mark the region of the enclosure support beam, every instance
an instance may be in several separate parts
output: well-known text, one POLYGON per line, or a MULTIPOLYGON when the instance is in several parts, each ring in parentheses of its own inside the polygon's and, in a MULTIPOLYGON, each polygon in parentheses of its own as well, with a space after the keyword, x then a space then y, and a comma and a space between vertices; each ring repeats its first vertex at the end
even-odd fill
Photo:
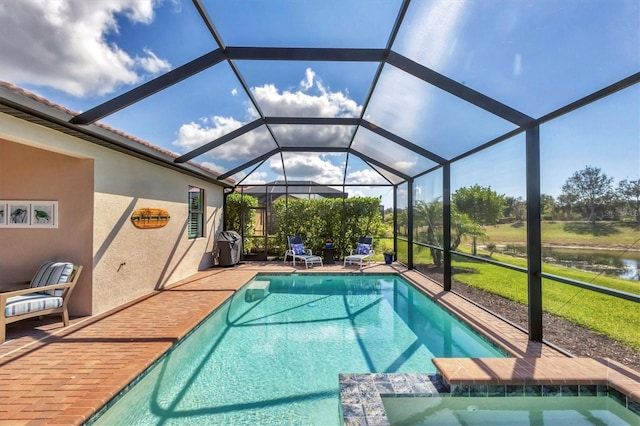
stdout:
POLYGON ((215 65, 224 60, 224 53, 221 49, 217 49, 189 62, 139 86, 108 101, 89 110, 77 115, 70 120, 71 123, 83 125, 95 123, 97 120, 114 113, 145 98, 165 89, 181 81, 215 65))
POLYGON ((393 249, 396 254, 396 258, 397 260, 398 246, 397 242, 398 232, 398 224, 397 213, 398 199, 397 201, 398 193, 398 185, 394 185, 393 190, 393 213, 394 211, 393 218, 393 249))
POLYGON ((445 291, 450 291, 452 282, 451 255, 451 201, 450 178, 450 164, 448 163, 443 166, 443 273, 443 285, 445 291))
POLYGON ((414 225, 413 227, 414 219, 414 181, 415 180, 411 179, 407 181, 408 186, 407 191, 408 192, 407 221, 407 226, 408 246, 407 250, 408 261, 407 266, 410 271, 414 268, 413 241, 414 241, 414 225))
POLYGON ((540 155, 540 145, 539 126, 537 125, 526 131, 526 154, 527 218, 527 251, 528 285, 528 318, 529 340, 539 342, 543 340, 542 305, 541 248, 541 220, 540 155))

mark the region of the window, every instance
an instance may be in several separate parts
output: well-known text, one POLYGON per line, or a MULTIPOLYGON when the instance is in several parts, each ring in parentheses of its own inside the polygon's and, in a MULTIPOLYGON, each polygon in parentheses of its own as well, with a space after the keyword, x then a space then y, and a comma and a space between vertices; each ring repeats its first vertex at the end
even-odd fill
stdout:
POLYGON ((189 188, 189 204, 188 227, 188 239, 204 237, 204 189, 191 186, 189 188))

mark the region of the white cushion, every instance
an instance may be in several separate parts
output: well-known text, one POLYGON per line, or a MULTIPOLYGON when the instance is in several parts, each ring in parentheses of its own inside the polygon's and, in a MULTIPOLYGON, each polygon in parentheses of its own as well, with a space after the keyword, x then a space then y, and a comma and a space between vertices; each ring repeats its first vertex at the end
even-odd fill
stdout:
POLYGON ((15 296, 7 298, 7 304, 5 310, 5 317, 9 317, 42 310, 47 309, 52 309, 61 307, 63 305, 63 301, 62 297, 52 296, 42 293, 37 294, 32 294, 15 296))

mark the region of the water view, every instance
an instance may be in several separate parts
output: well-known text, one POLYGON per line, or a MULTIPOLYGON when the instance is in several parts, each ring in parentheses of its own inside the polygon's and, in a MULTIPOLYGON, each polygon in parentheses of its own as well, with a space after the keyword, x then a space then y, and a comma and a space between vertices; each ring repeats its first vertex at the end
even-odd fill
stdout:
MULTIPOLYGON (((542 257, 544 263, 562 266, 633 281, 640 281, 640 250, 622 250, 587 248, 546 247, 542 247, 542 257)), ((495 250, 498 253, 519 257, 526 257, 526 246, 511 244, 495 250)))

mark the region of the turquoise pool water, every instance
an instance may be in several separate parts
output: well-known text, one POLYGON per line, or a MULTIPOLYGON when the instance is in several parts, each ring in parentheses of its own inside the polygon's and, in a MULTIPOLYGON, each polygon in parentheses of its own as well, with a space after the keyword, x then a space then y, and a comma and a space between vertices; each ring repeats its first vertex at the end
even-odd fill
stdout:
POLYGON ((606 425, 617 426, 637 426, 640 421, 639 417, 608 396, 577 397, 561 396, 563 397, 474 397, 414 398, 382 398, 390 425, 400 426, 419 426, 426 425, 453 426, 461 425, 470 426, 521 426, 563 425, 568 426, 602 426, 606 425))
POLYGON ((407 372, 435 372, 432 357, 500 357, 504 354, 416 290, 404 280, 394 275, 258 275, 166 356, 97 420, 95 424, 162 425, 214 424, 222 425, 340 425, 340 421, 338 373, 407 372))

